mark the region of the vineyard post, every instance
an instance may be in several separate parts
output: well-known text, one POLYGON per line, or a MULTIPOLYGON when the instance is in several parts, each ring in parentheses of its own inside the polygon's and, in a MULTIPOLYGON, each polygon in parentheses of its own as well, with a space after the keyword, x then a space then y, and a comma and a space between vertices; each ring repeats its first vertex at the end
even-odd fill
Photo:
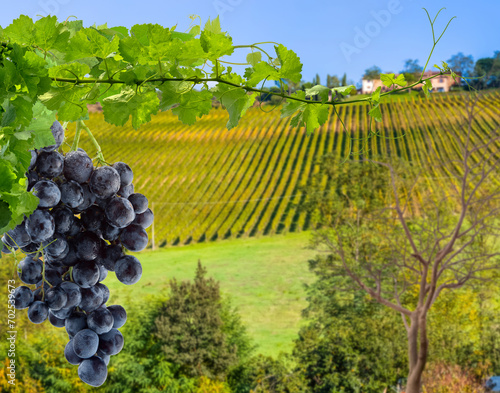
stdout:
MULTIPOLYGON (((152 245, 152 250, 155 250, 155 220, 153 215, 152 230, 152 235, 151 239, 152 245)), ((155 204, 156 203, 152 202, 152 211, 155 211, 155 204)))

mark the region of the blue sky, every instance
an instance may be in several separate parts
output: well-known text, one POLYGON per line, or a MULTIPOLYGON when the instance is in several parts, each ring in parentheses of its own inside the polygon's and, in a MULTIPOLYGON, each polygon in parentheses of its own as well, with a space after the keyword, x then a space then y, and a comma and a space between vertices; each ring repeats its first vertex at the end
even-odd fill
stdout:
MULTIPOLYGON (((38 14, 45 15, 49 13, 63 20, 72 15, 83 20, 85 26, 107 23, 111 26, 119 25, 130 27, 135 24, 148 23, 158 23, 167 27, 178 25, 177 30, 184 31, 190 23, 189 15, 194 14, 201 16, 203 22, 220 14, 223 31, 229 31, 235 44, 249 44, 264 41, 276 41, 295 51, 303 62, 303 80, 310 81, 318 72, 322 83, 326 82, 326 73, 341 75, 346 71, 348 79, 358 84, 365 69, 376 64, 385 72, 398 72, 402 70, 406 59, 417 59, 424 64, 432 46, 432 34, 423 6, 433 15, 442 7, 446 7, 437 20, 436 30, 440 32, 452 16, 457 16, 435 50, 430 65, 446 60, 459 51, 477 58, 492 56, 495 50, 500 50, 500 24, 497 19, 500 14, 500 1, 432 0, 312 0, 308 2, 295 0, 282 1, 262 0, 201 0, 187 1, 125 0, 116 1, 100 0, 22 0, 1 5, 0 26, 5 27, 22 13, 36 19, 38 14)), ((240 53, 230 60, 237 61, 244 59, 245 53, 240 53)))

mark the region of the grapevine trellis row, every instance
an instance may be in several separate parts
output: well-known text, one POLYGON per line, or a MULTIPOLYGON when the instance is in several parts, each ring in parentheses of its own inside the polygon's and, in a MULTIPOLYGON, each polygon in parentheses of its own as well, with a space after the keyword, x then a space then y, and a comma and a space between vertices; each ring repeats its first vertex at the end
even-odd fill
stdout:
MULTIPOLYGON (((275 113, 264 114, 254 107, 250 122, 243 118, 241 125, 233 131, 231 143, 222 143, 226 137, 222 131, 226 118, 216 111, 198 135, 203 135, 203 143, 199 143, 170 113, 158 116, 144 132, 141 148, 147 158, 133 161, 135 141, 131 129, 110 127, 98 132, 97 137, 103 136, 102 148, 109 150, 114 143, 112 138, 106 138, 106 133, 117 134, 120 140, 133 139, 116 147, 111 159, 124 157, 136 166, 147 168, 155 166, 153 174, 141 171, 138 184, 139 190, 148 195, 155 206, 155 234, 156 246, 225 238, 229 228, 234 228, 228 237, 249 236, 254 228, 268 228, 267 234, 308 229, 306 215, 298 206, 303 194, 300 190, 317 170, 316 160, 324 153, 334 153, 340 161, 347 156, 350 140, 366 137, 368 130, 368 108, 362 104, 344 108, 339 114, 347 119, 353 109, 352 134, 345 133, 335 115, 317 132, 316 138, 311 139, 283 123, 275 113), (155 149, 155 143, 159 143, 155 136, 166 124, 168 129, 162 143, 163 149, 155 149), (152 178, 163 172, 162 186, 158 188, 152 178), (278 184, 277 178, 283 181, 281 188, 270 188, 269 184, 278 184), (274 204, 265 211, 268 202, 274 204), (182 188, 187 189, 185 197, 182 188)), ((370 138, 368 145, 360 141, 352 150, 356 152, 365 147, 364 155, 352 159, 372 158, 376 155, 387 157, 399 153, 401 157, 417 166, 426 165, 428 158, 422 149, 427 138, 434 138, 442 159, 447 160, 457 152, 460 126, 459 117, 463 102, 451 95, 437 95, 430 99, 419 99, 405 102, 398 100, 387 105, 387 118, 380 129, 381 135, 394 138, 370 138)), ((479 101, 474 137, 478 142, 485 139, 488 128, 498 126, 500 93, 492 91, 479 101)), ((423 181, 433 188, 432 180, 445 185, 450 175, 430 167, 430 171, 423 181)), ((93 114, 88 123, 95 127, 102 121, 100 114, 93 114)), ((88 141, 82 141, 83 148, 91 145, 88 141)))

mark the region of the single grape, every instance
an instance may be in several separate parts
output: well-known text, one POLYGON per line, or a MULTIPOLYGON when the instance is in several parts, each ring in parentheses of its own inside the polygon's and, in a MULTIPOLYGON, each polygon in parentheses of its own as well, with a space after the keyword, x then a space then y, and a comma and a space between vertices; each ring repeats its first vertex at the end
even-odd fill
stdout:
POLYGON ((98 349, 97 356, 97 357, 103 360, 107 366, 109 365, 110 357, 109 355, 101 354, 100 355, 99 351, 98 349))
POLYGON ((57 233, 65 234, 70 231, 71 226, 75 218, 73 213, 70 208, 62 206, 55 208, 51 210, 51 215, 53 216, 55 224, 55 229, 57 233))
POLYGON ((106 217, 109 223, 115 227, 120 228, 124 228, 130 224, 131 224, 135 217, 134 207, 130 201, 124 198, 120 197, 114 197, 109 200, 106 206, 105 211, 106 217))
POLYGON ((118 172, 113 168, 108 166, 104 166, 95 169, 92 174, 89 181, 90 189, 94 195, 99 198, 104 199, 108 198, 112 196, 117 193, 120 187, 120 176, 118 172))
POLYGON ((76 238, 76 249, 77 255, 80 259, 89 261, 97 258, 101 251, 101 239, 93 232, 86 231, 78 234, 76 238))
POLYGON ((33 170, 29 170, 29 171, 25 173, 26 177, 28 181, 27 187, 27 191, 31 190, 32 188, 35 184, 37 182, 40 180, 38 174, 33 170))
POLYGON ((148 237, 147 233, 144 228, 140 226, 135 224, 131 224, 122 230, 120 237, 120 241, 124 247, 131 251, 136 252, 141 251, 147 247, 148 241, 148 237))
POLYGON ((144 228, 147 228, 152 225, 154 218, 153 212, 148 208, 145 212, 140 214, 136 214, 136 218, 134 219, 133 224, 135 224, 139 225, 144 228))
POLYGON ((107 307, 107 308, 111 313, 113 316, 114 323, 113 324, 113 328, 119 328, 123 326, 126 322, 127 318, 127 314, 125 309, 120 305, 112 305, 107 307))
POLYGON ((99 206, 93 205, 81 213, 81 221, 85 229, 86 229, 95 233, 99 233, 102 232, 102 229, 105 218, 105 214, 103 210, 99 206))
POLYGON ((51 324, 56 327, 64 327, 65 325, 65 319, 61 319, 55 316, 49 308, 49 310, 48 319, 51 324))
POLYGON ((131 184, 133 180, 133 173, 130 167, 126 164, 122 162, 117 162, 112 165, 112 166, 115 170, 116 169, 120 176, 120 182, 121 186, 127 186, 131 184))
POLYGON ((105 280, 106 276, 107 278, 108 270, 101 264, 98 265, 99 269, 99 278, 98 283, 99 283, 105 280))
POLYGON ((58 176, 62 174, 64 165, 64 160, 63 156, 59 153, 55 151, 45 152, 43 151, 39 153, 36 164, 38 174, 43 177, 49 178, 53 178, 58 176))
POLYGON ((132 193, 128 198, 128 200, 132 203, 135 213, 138 214, 144 213, 148 208, 148 200, 143 194, 137 193, 132 193))
POLYGON ((69 248, 68 252, 66 256, 62 261, 63 265, 67 267, 75 266, 80 261, 76 253, 76 247, 74 244, 75 240, 69 240, 68 243, 69 248))
POLYGON ((81 288, 82 299, 79 305, 81 309, 88 313, 93 311, 99 307, 100 307, 103 302, 103 294, 101 289, 97 286, 93 286, 89 288, 81 288))
POLYGON ((47 180, 40 180, 34 184, 32 190, 33 194, 39 198, 39 202, 38 206, 42 208, 49 208, 53 207, 57 205, 61 199, 61 192, 58 187, 53 181, 47 180))
POLYGON ((93 165, 92 161, 88 155, 84 152, 80 151, 72 151, 67 153, 64 159, 64 175, 67 180, 73 180, 79 183, 84 183, 88 181, 93 171, 93 165))
POLYGON ((22 282, 26 284, 35 284, 42 279, 43 262, 39 259, 31 256, 27 256, 19 262, 18 267, 18 275, 22 282))
POLYGON ((81 184, 83 192, 84 200, 84 202, 80 205, 75 208, 76 211, 84 211, 90 207, 96 201, 96 197, 91 191, 89 185, 85 183, 86 184, 81 184))
POLYGON ((26 231, 31 238, 33 242, 41 242, 50 238, 54 234, 55 230, 55 224, 54 219, 51 215, 47 210, 42 210, 36 209, 26 220, 25 227, 26 231))
POLYGON ((42 148, 39 150, 47 152, 56 150, 61 146, 64 141, 65 133, 63 128, 61 124, 56 120, 56 122, 55 120, 50 128, 52 133, 55 140, 55 144, 42 148))
POLYGON ((73 348, 76 355, 84 359, 92 357, 96 352, 98 348, 99 344, 99 337, 93 330, 89 329, 82 329, 76 333, 73 339, 73 348))
POLYGON ((124 343, 124 339, 122 333, 115 328, 112 328, 109 332, 99 335, 99 349, 103 354, 112 356, 120 352, 123 347, 124 343))
POLYGON ((74 312, 75 308, 76 307, 66 307, 59 310, 52 310, 53 315, 61 319, 66 319, 74 312))
POLYGON ((96 287, 100 288, 103 296, 102 303, 105 304, 109 299, 110 293, 109 288, 105 285, 99 282, 99 283, 96 284, 96 287))
POLYGON ((39 301, 35 301, 29 306, 28 311, 28 317, 31 322, 35 324, 39 324, 43 322, 48 318, 48 314, 49 310, 45 302, 39 301))
POLYGON ((17 309, 25 309, 29 307, 34 300, 34 296, 32 291, 29 287, 25 286, 20 286, 15 289, 13 294, 14 296, 14 307, 17 309))
POLYGON ((69 335, 74 336, 81 330, 88 328, 87 321, 87 316, 84 312, 74 311, 65 321, 65 326, 66 330, 69 335))
POLYGON ((35 166, 37 158, 37 152, 34 150, 30 150, 31 156, 30 163, 28 169, 29 170, 33 169, 35 166))
POLYGON ((74 350, 73 344, 73 340, 71 340, 66 344, 65 348, 64 353, 66 359, 69 363, 73 365, 77 365, 81 363, 83 359, 77 356, 74 350))
POLYGON ((87 317, 87 323, 88 327, 99 335, 109 332, 113 327, 114 321, 113 316, 111 312, 104 308, 98 308, 90 313, 87 317))
POLYGON ((63 234, 55 233, 52 237, 42 242, 43 245, 45 246, 44 251, 51 256, 56 257, 62 254, 66 249, 68 245, 66 238, 63 234))
POLYGON ((118 245, 109 245, 104 248, 102 258, 100 261, 105 268, 110 271, 115 271, 115 264, 117 260, 121 258, 124 254, 123 255, 122 247, 118 245))
POLYGON ((102 235, 103 239, 110 241, 114 241, 118 239, 121 232, 121 228, 118 228, 113 226, 107 222, 103 222, 103 228, 102 235))
POLYGON ((75 208, 79 206, 84 203, 84 192, 82 186, 77 182, 73 180, 70 180, 65 182, 60 185, 61 201, 68 206, 72 208, 75 208))
POLYGON ((25 219, 23 222, 11 230, 7 232, 6 236, 10 241, 8 245, 12 246, 22 247, 26 246, 32 242, 31 238, 26 230, 25 223, 25 219))
POLYGON ((74 218, 72 222, 69 230, 66 234, 66 236, 72 237, 76 237, 77 235, 83 231, 83 224, 82 226, 81 221, 78 217, 74 216, 74 218))
POLYGON ((142 275, 142 268, 141 264, 138 259, 134 256, 129 255, 125 255, 116 262, 115 267, 115 273, 118 280, 123 283, 127 285, 131 285, 137 283, 140 279, 142 275))
POLYGON ((62 272, 57 269, 53 267, 47 267, 47 263, 46 265, 45 274, 45 279, 48 283, 54 287, 62 283, 62 277, 61 279, 62 272))
POLYGON ((65 291, 59 286, 55 286, 46 290, 45 295, 45 301, 50 310, 56 311, 60 310, 66 306, 67 300, 67 295, 65 291))
POLYGON ((132 184, 125 186, 121 186, 117 194, 124 198, 128 198, 130 195, 134 193, 134 188, 133 184, 132 184))
POLYGON ((72 273, 74 282, 82 288, 89 288, 93 286, 98 282, 99 276, 99 269, 96 263, 92 261, 81 261, 76 264, 73 268, 73 272, 72 273))
POLYGON ((31 254, 37 252, 37 251, 40 247, 40 243, 36 243, 34 242, 27 245, 28 246, 21 247, 21 250, 26 254, 31 254))
POLYGON ((76 283, 67 281, 65 281, 60 284, 60 287, 63 289, 67 296, 67 300, 66 307, 74 307, 79 305, 81 301, 82 296, 81 293, 80 288, 76 283))
POLYGON ((80 364, 78 368, 78 375, 82 381, 89 385, 94 387, 98 387, 102 385, 106 380, 107 376, 107 368, 106 364, 103 359, 96 356, 91 357, 91 358, 83 360, 80 364))

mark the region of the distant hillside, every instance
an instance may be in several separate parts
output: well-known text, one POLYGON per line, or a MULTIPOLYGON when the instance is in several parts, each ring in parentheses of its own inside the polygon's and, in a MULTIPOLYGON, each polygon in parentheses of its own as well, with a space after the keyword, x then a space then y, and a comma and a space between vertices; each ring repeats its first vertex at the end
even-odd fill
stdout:
MULTIPOLYGON (((305 185, 317 168, 314 161, 327 152, 334 152, 340 159, 346 155, 349 137, 359 138, 367 135, 369 120, 366 105, 352 104, 337 107, 351 135, 344 132, 338 118, 332 115, 327 123, 309 138, 304 131, 290 128, 287 120, 280 119, 278 108, 267 114, 257 108, 250 108, 238 127, 229 131, 225 128, 227 117, 226 111, 215 109, 191 127, 182 124, 169 112, 160 114, 136 132, 131 126, 113 127, 104 122, 102 113, 91 113, 87 123, 100 143, 105 157, 109 162, 124 161, 134 169, 136 191, 144 193, 148 197, 155 214, 155 244, 160 246, 221 239, 233 237, 261 235, 307 229, 309 224, 307 215, 296 207, 301 198, 299 187, 305 185)), ((440 130, 436 143, 447 148, 440 152, 445 157, 457 144, 445 132, 451 127, 458 130, 459 115, 463 108, 460 96, 438 94, 429 99, 413 98, 382 105, 383 123, 374 125, 386 138, 407 135, 399 139, 371 138, 370 143, 370 154, 397 155, 417 163, 426 159, 427 152, 423 147, 423 139, 433 130, 440 130)), ((491 128, 500 124, 500 93, 495 91, 482 98, 473 137, 483 139, 491 128)), ((89 152, 93 150, 87 138, 82 134, 81 146, 89 152)))

